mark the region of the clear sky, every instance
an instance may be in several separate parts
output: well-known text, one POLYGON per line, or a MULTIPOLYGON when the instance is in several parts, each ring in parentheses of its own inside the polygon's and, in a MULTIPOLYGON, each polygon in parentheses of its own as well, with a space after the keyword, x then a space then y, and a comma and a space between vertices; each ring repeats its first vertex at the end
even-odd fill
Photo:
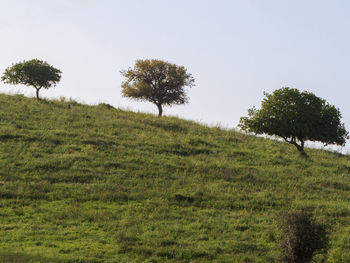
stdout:
MULTIPOLYGON (((132 67, 137 59, 154 58, 185 66, 196 79, 196 86, 189 91, 190 101, 188 105, 165 108, 165 115, 175 115, 213 125, 218 124, 228 128, 237 126, 240 117, 247 114, 247 109, 253 106, 260 106, 264 91, 271 92, 276 89, 287 86, 313 92, 341 109, 346 127, 350 131, 350 15, 350 1, 326 0, 175 0, 0 0, 0 74, 13 63, 34 58, 42 59, 63 71, 62 80, 55 89, 40 92, 43 97, 68 97, 90 104, 104 102, 130 110, 157 113, 156 107, 148 103, 135 102, 121 97, 121 70, 132 67)), ((0 83, 0 92, 23 93, 33 97, 35 90, 29 87, 11 86, 0 83)))

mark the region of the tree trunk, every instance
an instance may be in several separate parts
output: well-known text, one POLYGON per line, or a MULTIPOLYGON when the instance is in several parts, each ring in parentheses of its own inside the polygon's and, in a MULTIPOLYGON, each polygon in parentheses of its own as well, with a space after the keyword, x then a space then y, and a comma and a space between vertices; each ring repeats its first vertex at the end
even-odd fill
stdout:
POLYGON ((298 150, 301 157, 307 159, 308 159, 308 157, 305 151, 304 150, 304 143, 302 140, 302 145, 294 144, 298 150))
POLYGON ((39 93, 40 88, 36 88, 36 97, 39 101, 40 100, 39 93))
POLYGON ((159 104, 156 104, 158 108, 158 112, 159 110, 158 115, 160 117, 161 117, 163 113, 162 105, 158 103, 159 104))
POLYGON ((289 141, 287 137, 283 137, 283 136, 281 137, 288 143, 293 145, 298 149, 300 156, 306 159, 308 159, 308 157, 305 151, 304 150, 304 139, 299 139, 300 143, 301 142, 300 146, 297 142, 297 140, 295 136, 293 136, 289 141))

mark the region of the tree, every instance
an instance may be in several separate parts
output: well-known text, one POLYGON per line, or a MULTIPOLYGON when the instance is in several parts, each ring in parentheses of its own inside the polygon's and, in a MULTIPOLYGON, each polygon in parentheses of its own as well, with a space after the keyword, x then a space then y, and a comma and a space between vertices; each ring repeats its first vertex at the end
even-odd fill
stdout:
POLYGON ((162 116, 163 110, 163 105, 170 106, 174 104, 180 105, 188 102, 188 98, 184 89, 186 86, 190 87, 194 86, 194 79, 191 74, 187 73, 186 69, 182 66, 180 66, 159 60, 154 59, 150 60, 146 59, 147 60, 137 60, 134 67, 121 71, 122 76, 126 77, 126 81, 122 83, 122 96, 140 100, 145 100, 154 103, 157 107, 159 112, 158 116, 162 116))
POLYGON ((34 60, 20 62, 6 69, 1 79, 7 84, 15 84, 13 85, 21 84, 34 87, 36 90, 36 98, 40 101, 39 93, 40 89, 44 88, 47 89, 56 85, 60 81, 61 77, 61 71, 53 67, 46 62, 36 59, 32 59, 34 60))
POLYGON ((307 157, 304 148, 305 141, 318 141, 326 144, 331 144, 344 145, 348 138, 348 133, 345 129, 344 124, 340 123, 341 115, 339 109, 327 103, 322 99, 309 92, 299 92, 299 90, 286 87, 281 89, 275 90, 272 94, 264 93, 266 97, 262 102, 260 111, 254 108, 248 110, 248 117, 241 117, 239 126, 243 130, 259 134, 264 134, 281 137, 288 143, 294 145, 303 156, 307 157))
POLYGON ((282 251, 282 262, 289 263, 310 263, 316 253, 326 253, 329 246, 329 234, 326 226, 316 221, 308 211, 298 211, 296 212, 285 212, 280 215, 281 221, 277 223, 280 230, 279 245, 282 251))

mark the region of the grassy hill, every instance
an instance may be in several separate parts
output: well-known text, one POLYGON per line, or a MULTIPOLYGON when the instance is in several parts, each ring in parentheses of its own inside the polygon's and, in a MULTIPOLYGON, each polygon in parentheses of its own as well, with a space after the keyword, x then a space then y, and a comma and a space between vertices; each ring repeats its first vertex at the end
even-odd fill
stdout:
POLYGON ((306 149, 310 157, 308 161, 299 158, 294 147, 274 141, 245 135, 238 132, 206 127, 196 123, 175 118, 159 118, 152 115, 122 111, 105 104, 94 106, 82 105, 72 101, 40 101, 22 96, 0 95, 0 262, 278 262, 279 253, 276 246, 278 216, 281 211, 302 208, 312 209, 315 217, 331 227, 331 247, 328 254, 328 262, 350 262, 350 157, 314 149, 306 149), (72 109, 66 108, 69 102, 72 109))

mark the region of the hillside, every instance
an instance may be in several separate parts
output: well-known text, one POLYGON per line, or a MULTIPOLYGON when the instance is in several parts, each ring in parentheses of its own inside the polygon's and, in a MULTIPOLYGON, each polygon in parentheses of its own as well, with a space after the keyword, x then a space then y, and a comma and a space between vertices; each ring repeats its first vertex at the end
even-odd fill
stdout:
POLYGON ((331 247, 328 254, 329 262, 350 262, 350 157, 314 149, 305 149, 311 158, 307 161, 299 158, 295 147, 274 141, 245 135, 238 132, 206 127, 197 123, 169 117, 159 118, 148 114, 134 113, 112 108, 105 104, 94 106, 82 105, 72 101, 39 101, 19 95, 14 96, 0 95, 0 262, 278 262, 278 253, 276 245, 278 215, 281 211, 300 208, 313 208, 315 217, 331 227, 331 247), (66 108, 69 102, 72 109, 66 108))

